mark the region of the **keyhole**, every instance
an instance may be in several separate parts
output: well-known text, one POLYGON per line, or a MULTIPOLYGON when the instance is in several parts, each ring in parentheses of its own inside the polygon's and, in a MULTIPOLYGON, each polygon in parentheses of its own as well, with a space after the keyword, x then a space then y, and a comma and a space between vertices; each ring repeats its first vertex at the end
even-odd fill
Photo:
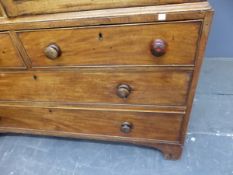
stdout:
POLYGON ((36 80, 37 80, 37 76, 35 75, 33 75, 33 79, 36 80))
POLYGON ((102 41, 103 39, 103 35, 100 31, 99 36, 99 40, 102 41))

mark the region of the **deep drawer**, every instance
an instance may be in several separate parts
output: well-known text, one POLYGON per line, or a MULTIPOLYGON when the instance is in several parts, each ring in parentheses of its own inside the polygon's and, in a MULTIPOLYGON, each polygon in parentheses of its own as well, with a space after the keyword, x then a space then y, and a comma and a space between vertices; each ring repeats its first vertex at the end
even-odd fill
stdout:
POLYGON ((0 80, 0 101, 4 100, 17 101, 54 101, 62 103, 101 103, 124 104, 135 104, 158 105, 186 105, 186 99, 188 92, 192 74, 192 71, 186 70, 176 70, 171 68, 163 69, 148 68, 144 69, 126 68, 128 69, 96 69, 73 71, 46 71, 10 72, 2 74, 0 80))
POLYGON ((110 136, 125 138, 135 138, 174 141, 179 141, 180 137, 180 132, 183 116, 180 114, 165 114, 146 112, 125 112, 94 110, 60 109, 29 107, 4 107, 6 106, 0 108, 0 131, 23 132, 35 133, 52 134, 52 132, 57 135, 64 133, 67 136, 81 136, 94 138, 99 136, 105 137, 110 136))
POLYGON ((92 27, 86 28, 80 28, 58 29, 27 31, 18 32, 19 37, 21 40, 32 63, 32 67, 50 67, 73 66, 92 66, 115 65, 194 65, 195 57, 195 53, 197 48, 199 37, 199 33, 201 22, 195 21, 197 22, 186 22, 149 24, 145 24, 114 26, 92 27))

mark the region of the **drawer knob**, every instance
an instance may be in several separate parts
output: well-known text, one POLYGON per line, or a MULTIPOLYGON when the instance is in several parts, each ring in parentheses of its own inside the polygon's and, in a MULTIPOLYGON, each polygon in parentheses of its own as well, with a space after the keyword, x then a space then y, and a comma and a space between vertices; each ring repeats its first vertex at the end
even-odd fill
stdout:
POLYGON ((158 57, 162 56, 166 53, 167 45, 165 41, 161 39, 155 39, 152 43, 151 49, 151 53, 156 57, 158 57))
POLYGON ((118 86, 117 91, 117 95, 121 98, 126 98, 130 95, 131 91, 131 87, 129 85, 125 84, 122 84, 118 86))
POLYGON ((60 57, 62 52, 61 51, 60 47, 58 45, 54 44, 51 44, 45 48, 44 52, 47 57, 48 58, 52 60, 56 59, 60 57))
POLYGON ((133 127, 132 123, 128 122, 123 122, 121 125, 121 132, 126 133, 130 133, 132 131, 133 127))

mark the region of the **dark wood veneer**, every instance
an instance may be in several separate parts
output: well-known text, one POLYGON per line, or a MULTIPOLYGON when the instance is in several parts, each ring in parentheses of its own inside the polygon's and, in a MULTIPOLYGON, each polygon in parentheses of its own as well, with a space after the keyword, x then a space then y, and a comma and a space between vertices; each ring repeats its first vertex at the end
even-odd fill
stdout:
POLYGON ((139 0, 126 0, 123 5, 120 0, 110 4, 108 0, 94 1, 84 6, 77 6, 90 0, 77 1, 71 0, 65 1, 42 0, 34 1, 22 0, 18 1, 10 0, 0 0, 3 5, 0 23, 0 133, 20 133, 46 135, 124 142, 160 149, 167 159, 177 159, 181 156, 196 88, 212 18, 213 11, 208 3, 201 0, 188 1, 184 0, 139 0), (161 13, 166 15, 166 19, 162 20, 158 17, 161 13), (53 5, 44 7, 44 3, 52 1, 53 5), (91 9, 105 9, 103 10, 81 11, 91 9), (72 6, 64 8, 64 3, 72 6), (114 8, 123 6, 129 8, 114 8))

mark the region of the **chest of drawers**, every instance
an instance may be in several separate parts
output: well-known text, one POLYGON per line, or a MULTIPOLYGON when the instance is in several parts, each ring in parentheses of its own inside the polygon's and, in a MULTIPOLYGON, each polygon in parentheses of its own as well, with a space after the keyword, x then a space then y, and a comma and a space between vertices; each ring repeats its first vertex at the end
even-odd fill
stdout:
POLYGON ((178 159, 181 155, 196 87, 210 27, 213 11, 208 3, 203 0, 150 0, 144 1, 140 0, 122 0, 108 1, 103 0, 89 1, 59 0, 55 2, 51 0, 1 0, 2 9, 0 21, 0 133, 20 133, 46 135, 130 143, 155 148, 161 151, 167 159, 178 159))

